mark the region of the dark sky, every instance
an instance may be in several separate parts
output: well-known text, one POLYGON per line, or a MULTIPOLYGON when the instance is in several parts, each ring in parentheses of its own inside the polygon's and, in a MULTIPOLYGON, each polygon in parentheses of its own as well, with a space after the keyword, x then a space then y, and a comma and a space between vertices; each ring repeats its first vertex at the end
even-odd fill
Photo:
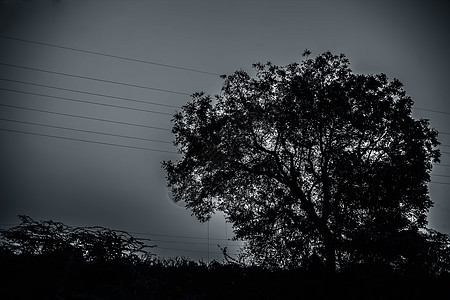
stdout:
MULTIPOLYGON (((161 255, 186 256, 207 258, 208 224, 201 224, 187 211, 174 205, 167 195, 164 173, 160 166, 161 160, 178 159, 176 154, 76 141, 72 139, 170 151, 176 151, 170 144, 35 125, 40 124, 164 141, 172 141, 170 115, 158 114, 144 110, 173 113, 177 108, 97 96, 46 87, 42 85, 126 98, 180 107, 190 100, 189 94, 202 90, 211 94, 219 93, 222 81, 217 75, 189 71, 75 51, 16 40, 0 38, 0 135, 1 147, 0 160, 1 184, 0 221, 2 225, 19 222, 15 215, 25 214, 37 219, 61 221, 72 226, 100 225, 135 232, 157 234, 151 236, 161 248, 154 251, 161 255), (135 110, 65 100, 36 94, 46 95, 127 107, 135 110), (97 81, 40 71, 36 69, 102 79, 97 81), (103 119, 163 128, 159 129, 94 120, 103 119), (69 138, 73 140, 48 137, 41 134, 69 138), (38 133, 33 135, 5 130, 38 133), (32 83, 40 86, 14 82, 10 80, 32 83), (136 85, 115 84, 104 80, 136 85), (77 118, 66 114, 92 118, 77 118), (35 69, 16 68, 11 65, 35 69)), ((300 60, 304 48, 310 49, 314 56, 328 50, 346 54, 354 71, 358 73, 386 73, 388 77, 400 79, 415 102, 414 117, 428 118, 438 131, 450 133, 448 89, 450 41, 448 37, 450 26, 448 1, 351 1, 286 1, 207 1, 69 0, 9 1, 0 0, 0 35, 5 36, 221 74, 229 74, 240 68, 251 71, 251 63, 269 61, 281 65, 300 60)), ((443 232, 450 233, 450 134, 441 134, 442 163, 448 166, 435 166, 429 187, 431 199, 436 203, 429 215, 430 226, 443 232)), ((227 245, 226 238, 231 236, 231 228, 225 224, 223 216, 217 216, 209 223, 210 258, 220 258, 216 244, 227 245)))

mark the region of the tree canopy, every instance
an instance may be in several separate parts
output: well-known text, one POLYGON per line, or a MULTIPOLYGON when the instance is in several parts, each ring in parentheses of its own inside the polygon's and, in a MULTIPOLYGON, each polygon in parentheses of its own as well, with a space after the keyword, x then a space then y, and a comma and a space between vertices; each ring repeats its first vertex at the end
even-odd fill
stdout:
MULTIPOLYGON (((428 194, 428 184, 433 163, 439 162, 437 131, 431 128, 428 119, 415 120, 411 115, 413 102, 398 79, 389 80, 385 74, 368 75, 352 73, 347 57, 326 52, 318 56, 284 66, 257 63, 253 65, 256 74, 252 77, 242 69, 229 76, 223 76, 224 82, 220 95, 212 97, 203 93, 194 94, 191 101, 173 116, 174 142, 182 156, 182 160, 162 162, 175 201, 184 201, 199 221, 206 221, 217 210, 223 211, 233 226, 236 237, 247 241, 246 253, 253 263, 281 267, 306 266, 315 262, 325 266, 328 271, 364 263, 383 263, 397 266, 418 258, 436 237, 427 228, 427 213, 432 204, 428 194)), ((441 243, 441 250, 449 252, 441 243)))

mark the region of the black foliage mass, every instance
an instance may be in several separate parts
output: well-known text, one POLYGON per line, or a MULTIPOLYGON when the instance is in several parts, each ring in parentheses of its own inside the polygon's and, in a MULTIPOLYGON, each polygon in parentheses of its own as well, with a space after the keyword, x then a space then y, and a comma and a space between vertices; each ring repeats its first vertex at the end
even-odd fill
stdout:
POLYGON ((381 264, 361 265, 357 268, 340 272, 330 277, 320 266, 311 264, 308 268, 284 269, 275 269, 246 265, 229 259, 222 262, 214 261, 210 263, 189 260, 184 258, 160 259, 144 251, 142 241, 132 239, 126 232, 97 227, 93 231, 91 227, 81 236, 77 235, 77 243, 73 245, 74 239, 71 234, 78 234, 80 228, 72 228, 57 222, 47 221, 35 221, 28 217, 21 216, 22 225, 1 231, 2 244, 0 248, 0 299, 285 299, 289 298, 368 299, 401 298, 418 299, 450 296, 447 284, 450 279, 450 273, 431 274, 416 268, 414 272, 393 272, 381 264), (95 249, 95 254, 89 252, 90 245, 97 242, 99 246, 95 249), (140 255, 135 251, 130 252, 130 248, 139 250, 140 255))
MULTIPOLYGON (((256 63, 254 77, 242 70, 223 77, 224 83, 220 94, 213 98, 200 92, 173 117, 174 142, 183 156, 180 161, 167 161, 163 163, 175 201, 183 201, 200 221, 207 221, 215 211, 222 211, 233 225, 235 236, 248 242, 243 253, 249 263, 267 267, 288 269, 322 264, 331 273, 370 264, 384 265, 396 271, 404 271, 425 266, 432 272, 440 272, 449 268, 442 265, 437 253, 448 253, 447 246, 439 245, 440 234, 427 228, 426 216, 432 203, 428 193, 428 184, 433 163, 439 163, 438 132, 429 126, 429 120, 412 118, 413 102, 398 79, 389 80, 385 74, 367 75, 353 73, 345 56, 326 52, 316 57, 284 66, 256 63)), ((311 54, 305 51, 305 58, 311 54)))
POLYGON ((78 227, 74 228, 59 222, 49 221, 36 221, 29 217, 23 215, 19 217, 22 223, 7 230, 0 230, 1 238, 2 236, 1 245, 3 250, 13 254, 25 256, 42 256, 65 255, 72 260, 83 260, 89 262, 96 262, 111 261, 121 259, 134 260, 149 253, 144 249, 153 247, 147 244, 148 239, 136 238, 124 231, 110 229, 98 226, 88 227, 78 227))

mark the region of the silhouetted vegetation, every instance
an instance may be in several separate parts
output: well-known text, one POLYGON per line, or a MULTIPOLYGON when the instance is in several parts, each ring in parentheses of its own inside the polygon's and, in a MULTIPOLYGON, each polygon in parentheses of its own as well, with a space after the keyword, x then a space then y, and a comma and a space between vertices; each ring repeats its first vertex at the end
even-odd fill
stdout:
POLYGON ((141 238, 136 238, 124 231, 110 229, 98 226, 90 227, 79 227, 73 228, 59 222, 49 221, 36 221, 29 217, 23 215, 19 217, 22 223, 7 230, 0 230, 2 238, 1 245, 3 250, 15 254, 25 256, 50 256, 56 253, 59 255, 63 254, 67 255, 70 259, 82 259, 88 262, 97 262, 124 259, 132 261, 137 259, 141 256, 150 254, 144 249, 153 247, 145 243, 150 240, 141 238))
POLYGON ((328 52, 315 58, 281 67, 270 64, 255 64, 256 76, 252 77, 242 70, 224 78, 223 88, 214 105, 211 97, 201 93, 193 94, 193 100, 173 117, 175 142, 183 156, 181 162, 163 162, 175 201, 183 201, 200 221, 207 221, 216 210, 223 211, 233 226, 235 236, 247 242, 237 258, 228 257, 224 248, 224 261, 208 263, 179 258, 161 259, 151 254, 151 241, 134 237, 126 232, 99 227, 71 227, 54 221, 36 221, 26 216, 20 216, 21 224, 1 232, 0 267, 3 276, 0 285, 2 299, 223 299, 246 298, 258 299, 315 298, 378 299, 389 298, 418 299, 450 296, 450 237, 427 227, 426 213, 433 204, 427 193, 432 163, 439 163, 437 132, 429 126, 428 120, 414 120, 411 115, 412 101, 406 94, 398 80, 389 81, 385 75, 354 75, 344 55, 333 55, 328 52))
POLYGON ((242 69, 226 77, 221 92, 215 99, 203 93, 194 94, 192 101, 184 106, 174 117, 173 131, 176 145, 183 156, 179 162, 163 162, 175 201, 184 201, 200 221, 207 221, 216 210, 223 211, 233 226, 236 237, 248 241, 242 256, 248 263, 271 268, 324 267, 329 274, 372 265, 401 272, 425 271, 439 273, 448 271, 448 237, 427 228, 426 214, 433 203, 427 194, 432 163, 439 163, 438 132, 429 126, 429 121, 424 119, 415 120, 411 115, 413 102, 397 79, 390 81, 385 74, 371 75, 354 74, 345 55, 335 55, 327 52, 314 58, 280 67, 272 64, 254 64, 256 75, 252 77, 242 69))
POLYGON ((212 262, 194 261, 183 258, 160 259, 143 250, 144 242, 132 238, 128 233, 98 227, 86 229, 72 228, 57 222, 47 221, 35 221, 28 217, 21 216, 22 225, 1 231, 2 243, 0 250, 0 267, 2 278, 0 282, 1 299, 232 299, 239 298, 262 299, 311 298, 332 298, 343 297, 347 299, 414 298, 450 296, 447 286, 450 279, 450 273, 431 274, 420 271, 406 273, 399 271, 392 272, 381 265, 361 265, 354 269, 340 272, 333 277, 326 276, 321 267, 311 265, 307 268, 285 269, 273 269, 230 262, 212 262), (139 254, 130 250, 130 244, 134 244, 133 249, 139 249, 139 254), (91 253, 88 249, 93 248, 97 249, 91 253), (93 244, 98 247, 85 246, 93 244), (85 231, 84 235, 77 234, 85 231))

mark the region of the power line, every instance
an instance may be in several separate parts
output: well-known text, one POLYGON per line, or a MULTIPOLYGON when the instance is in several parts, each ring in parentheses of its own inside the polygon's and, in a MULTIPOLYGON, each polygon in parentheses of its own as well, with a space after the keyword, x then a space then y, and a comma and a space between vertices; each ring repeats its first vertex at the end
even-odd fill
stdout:
MULTIPOLYGON (((58 115, 67 116, 86 119, 119 124, 148 128, 162 130, 170 131, 170 129, 158 127, 139 124, 124 122, 116 121, 105 119, 89 117, 71 114, 56 112, 45 110, 18 106, 5 104, 0 104, 0 106, 26 110, 33 111, 41 112, 58 115)), ((115 134, 102 133, 93 131, 81 130, 74 129, 70 128, 47 125, 40 124, 28 122, 24 122, 7 119, 2 119, 7 121, 16 122, 26 123, 40 126, 51 127, 69 130, 89 132, 98 134, 113 135, 115 134)), ((434 166, 439 166, 450 167, 450 165, 442 164, 434 164, 434 166)), ((450 152, 441 151, 441 153, 450 154, 450 152)), ((167 143, 168 142, 162 141, 157 142, 163 142, 167 143)), ((133 138, 135 137, 126 137, 128 138, 133 138)), ((121 137, 125 137, 127 136, 119 136, 121 137)), ((142 138, 134 138, 136 139, 140 139, 142 138)), ((169 152, 172 153, 177 153, 175 152, 169 152)), ((0 130, 5 130, 4 128, 0 130)), ((120 135, 115 135, 118 136, 120 135)))
MULTIPOLYGON (((93 102, 91 101, 76 99, 65 97, 56 96, 38 93, 32 92, 28 92, 16 90, 5 88, 0 88, 0 90, 12 92, 25 94, 37 96, 64 100, 67 101, 77 102, 82 103, 86 103, 101 106, 111 107, 130 110, 158 114, 173 116, 173 113, 168 113, 150 110, 145 109, 133 108, 125 106, 109 104, 93 102)), ((450 152, 442 151, 439 152, 441 153, 448 154, 450 155, 450 152)), ((439 132, 442 134, 450 134, 445 132, 439 132)), ((450 147, 450 146, 443 144, 440 145, 443 146, 450 147)), ((2 80, 1 77, 0 80, 2 80)))
POLYGON ((156 105, 165 107, 176 108, 181 108, 178 106, 164 104, 156 102, 154 102, 139 100, 129 98, 103 94, 83 91, 72 89, 58 87, 47 85, 33 83, 22 81, 9 79, 0 77, 0 80, 30 85, 35 86, 48 88, 65 91, 73 92, 90 95, 103 97, 128 101, 140 103, 156 105))
POLYGON ((183 251, 190 252, 205 253, 220 254, 224 254, 222 252, 210 251, 192 250, 186 249, 174 248, 166 247, 162 247, 156 246, 156 247, 152 249, 162 249, 166 250, 183 251))
POLYGON ((59 99, 67 101, 77 102, 82 103, 86 103, 95 105, 111 107, 130 110, 158 114, 173 116, 173 113, 168 113, 150 110, 134 108, 129 107, 125 106, 109 104, 99 103, 91 101, 75 99, 72 98, 56 96, 38 93, 33 92, 29 92, 4 88, 0 88, 0 90, 11 92, 20 93, 24 94, 50 98, 59 99))
POLYGON ((450 167, 450 165, 446 164, 445 164, 436 163, 432 165, 435 166, 439 166, 446 167, 450 167))
POLYGON ((12 130, 10 129, 0 128, 1 131, 5 131, 10 132, 26 134, 38 136, 48 137, 73 141, 89 143, 105 145, 110 146, 115 146, 119 147, 135 149, 142 150, 160 152, 177 154, 177 152, 162 150, 150 148, 138 147, 133 146, 110 143, 95 141, 81 139, 65 137, 58 136, 45 134, 29 132, 27 131, 12 130))
MULTIPOLYGON (((203 237, 198 237, 183 235, 171 235, 161 234, 151 233, 137 232, 133 232, 122 230, 113 229, 113 230, 118 231, 123 231, 133 235, 140 235, 153 236, 168 237, 173 238, 194 239, 204 240, 208 238, 203 237)), ((150 239, 150 241, 167 242, 179 243, 192 244, 200 244, 205 245, 208 243, 204 242, 192 242, 180 241, 162 240, 150 239)), ((1 223, 0 226, 16 226, 21 225, 18 223, 1 223)), ((210 240, 225 241, 230 241, 230 239, 218 238, 210 238, 210 240)), ((233 246, 241 246, 239 245, 230 245, 233 246)))
MULTIPOLYGON (((150 236, 154 236, 167 237, 176 238, 195 239, 205 240, 208 238, 204 237, 185 236, 183 235, 169 235, 152 233, 134 232, 128 232, 131 234, 141 235, 150 236)), ((227 239, 219 238, 209 238, 211 240, 215 240, 224 241, 227 239)))
POLYGON ((83 79, 101 82, 120 85, 125 86, 144 89, 157 91, 188 96, 192 96, 187 93, 170 90, 151 87, 146 86, 127 83, 97 78, 90 77, 86 76, 72 74, 60 72, 53 71, 30 67, 22 66, 0 62, 0 65, 17 68, 35 71, 64 76, 83 79))
POLYGON ((51 128, 61 129, 79 132, 92 133, 102 135, 118 137, 123 138, 133 139, 140 140, 163 143, 172 144, 172 142, 168 141, 164 141, 153 139, 144 138, 138 137, 134 137, 123 135, 108 133, 95 131, 78 129, 66 127, 51 125, 39 123, 24 121, 15 120, 3 118, 0 118, 0 120, 17 123, 33 125, 51 128))
MULTIPOLYGON (((0 38, 34 44, 56 48, 79 52, 95 55, 103 56, 117 59, 130 61, 154 65, 170 68, 187 71, 200 73, 217 76, 221 76, 221 74, 212 72, 189 68, 166 64, 158 63, 151 61, 139 59, 132 58, 116 55, 93 51, 70 47, 35 41, 20 38, 4 36, 0 36, 0 38)), ((112 83, 130 85, 125 83, 120 83, 98 79, 84 77, 80 76, 49 71, 26 67, 0 63, 0 64, 14 67, 23 68, 39 71, 46 72, 68 76, 71 76, 93 80, 99 80, 112 83)), ((416 107, 414 109, 431 112, 438 113, 446 114, 450 115, 450 112, 447 112, 416 107)), ((168 92, 175 92, 173 91, 157 89, 156 90, 168 92)), ((154 89, 156 88, 152 88, 140 86, 135 86, 137 87, 154 89)), ((189 95, 189 94, 178 92, 174 93, 189 95)))
POLYGON ((98 52, 70 47, 41 42, 33 41, 25 39, 10 37, 4 36, 0 36, 0 38, 12 40, 29 43, 46 46, 51 47, 84 53, 102 56, 123 60, 136 62, 159 66, 164 67, 187 71, 205 74, 210 75, 219 76, 222 74, 195 69, 166 64, 158 63, 152 61, 144 60, 115 55, 98 52))
POLYGON ((445 177, 450 177, 449 175, 445 175, 435 174, 431 174, 432 176, 445 177))
MULTIPOLYGON (((39 109, 23 107, 19 106, 4 104, 0 104, 0 106, 26 110, 46 113, 58 115, 67 116, 86 119, 113 123, 126 125, 133 126, 163 130, 170 131, 170 129, 158 127, 139 124, 124 122, 116 121, 105 119, 89 117, 71 114, 62 113, 39 109)), ((46 125, 34 123, 33 125, 36 125, 49 127, 53 127, 57 128, 56 126, 46 125)), ((434 164, 434 166, 450 167, 450 165, 444 164, 434 164)), ((72 130, 79 131, 84 131, 82 130, 78 130, 64 127, 60 127, 60 129, 72 130)), ((109 135, 114 135, 112 134, 102 133, 96 132, 91 132, 94 133, 109 135)), ((8 119, 3 120, 14 122, 21 122, 8 119)), ((450 154, 450 152, 441 152, 443 153, 450 154)), ((27 123, 32 124, 31 121, 27 123)), ((11 129, 6 131, 12 131, 11 129)), ((177 153, 175 152, 169 152, 172 153, 177 153)), ((26 123, 25 121, 21 123, 26 123)), ((0 130, 5 130, 4 128, 0 130)), ((88 130, 84 132, 89 132, 88 130)), ((162 140, 158 142, 163 142, 162 140)), ((22 132, 25 133, 27 132, 22 132)), ((126 136, 121 136, 124 137, 126 136)), ((136 138, 139 139, 141 138, 136 138)))
POLYGON ((153 242, 157 242, 172 243, 190 244, 197 245, 205 245, 208 243, 200 242, 193 242, 177 241, 163 240, 153 239, 149 239, 153 242))
MULTIPOLYGON (((192 242, 178 241, 162 240, 154 239, 150 239, 150 241, 155 242, 172 243, 184 244, 201 245, 207 245, 207 243, 203 242, 192 242)), ((238 247, 241 245, 230 245, 228 246, 234 247, 238 247)), ((214 243, 210 245, 213 245, 217 243, 214 243)))
MULTIPOLYGON (((84 79, 102 82, 121 85, 152 90, 177 94, 191 96, 191 94, 171 90, 163 89, 156 88, 133 84, 96 78, 85 76, 66 73, 53 71, 30 67, 22 66, 0 62, 0 65, 24 69, 53 74, 71 77, 84 79)), ((27 84, 46 87, 58 89, 83 93, 114 98, 130 100, 131 101, 139 101, 134 99, 125 98, 110 96, 99 94, 84 92, 79 91, 42 85, 7 79, 0 78, 2 80, 27 84)), ((416 109, 433 112, 439 113, 450 114, 450 113, 446 112, 420 108, 414 108, 416 109)), ((450 135, 450 133, 444 132, 438 132, 442 134, 450 135)), ((157 105, 163 105, 158 103, 151 103, 157 105)), ((218 73, 214 73, 212 74, 219 75, 218 73)), ((4 38, 1 35, 0 38, 4 38)))
POLYGON ((106 119, 97 118, 64 113, 45 110, 40 109, 23 107, 19 106, 4 104, 0 104, 0 106, 8 107, 13 108, 25 110, 41 112, 51 114, 58 115, 67 116, 85 119, 99 121, 112 123, 124 125, 134 126, 146 128, 156 129, 158 130, 171 131, 170 129, 159 127, 144 125, 132 123, 117 121, 106 119))
MULTIPOLYGON (((197 239, 204 240, 208 238, 203 237, 199 237, 184 235, 175 235, 159 234, 155 233, 137 232, 128 231, 121 229, 113 229, 111 230, 117 231, 126 232, 130 234, 137 235, 156 236, 165 237, 176 238, 193 239, 197 239)), ((0 223, 0 226, 16 226, 21 225, 21 223, 0 223)), ((220 238, 209 238, 212 240, 224 241, 226 240, 230 241, 230 239, 220 238)), ((100 227, 102 226, 84 226, 80 228, 100 227)), ((200 242, 199 243, 207 245, 206 244, 205 242, 200 242)), ((159 240, 150 239, 152 240, 150 241, 157 241, 159 240)), ((163 240, 158 241, 164 242, 163 240)))
POLYGON ((428 183, 439 184, 446 185, 450 185, 450 183, 439 182, 431 181, 428 183))
POLYGON ((414 107, 414 109, 425 111, 427 111, 437 113, 446 114, 450 115, 450 112, 446 112, 442 111, 434 110, 422 108, 414 107))

